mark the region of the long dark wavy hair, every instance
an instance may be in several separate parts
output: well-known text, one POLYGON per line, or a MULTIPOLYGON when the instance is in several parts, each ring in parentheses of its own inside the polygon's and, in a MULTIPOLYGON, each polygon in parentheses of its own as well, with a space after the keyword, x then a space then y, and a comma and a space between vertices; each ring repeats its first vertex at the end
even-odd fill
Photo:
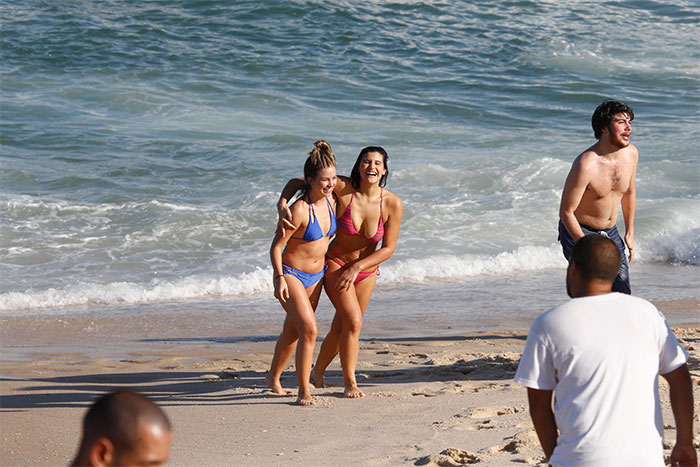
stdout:
POLYGON ((379 146, 369 146, 362 149, 357 158, 350 175, 352 185, 355 189, 359 189, 360 185, 360 175, 359 170, 360 164, 364 156, 372 152, 380 153, 383 157, 383 163, 385 168, 385 172, 380 179, 379 186, 384 188, 389 174, 388 161, 388 155, 385 149, 379 146))

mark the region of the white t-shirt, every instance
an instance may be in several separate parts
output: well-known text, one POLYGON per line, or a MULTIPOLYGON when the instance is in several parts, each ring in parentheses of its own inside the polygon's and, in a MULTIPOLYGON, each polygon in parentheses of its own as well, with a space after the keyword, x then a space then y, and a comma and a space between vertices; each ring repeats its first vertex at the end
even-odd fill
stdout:
POLYGON ((640 298, 618 293, 576 298, 554 308, 539 316, 531 327, 514 381, 532 389, 554 390, 554 413, 559 432, 556 447, 549 462, 553 465, 630 466, 664 465, 662 444, 663 424, 658 393, 658 375, 671 372, 686 362, 688 354, 679 343, 660 312, 650 303, 640 298))

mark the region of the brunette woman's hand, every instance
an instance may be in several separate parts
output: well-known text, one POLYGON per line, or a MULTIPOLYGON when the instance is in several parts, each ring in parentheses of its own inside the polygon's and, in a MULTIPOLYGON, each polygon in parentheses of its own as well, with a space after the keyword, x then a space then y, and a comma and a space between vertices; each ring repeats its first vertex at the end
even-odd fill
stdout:
POLYGON ((336 282, 336 289, 339 293, 343 292, 347 292, 354 283, 360 271, 355 265, 351 265, 343 267, 342 271, 338 278, 336 282))
POLYGON ((277 230, 284 236, 285 229, 295 230, 296 228, 292 222, 293 218, 292 214, 286 202, 282 200, 277 204, 278 216, 277 230))

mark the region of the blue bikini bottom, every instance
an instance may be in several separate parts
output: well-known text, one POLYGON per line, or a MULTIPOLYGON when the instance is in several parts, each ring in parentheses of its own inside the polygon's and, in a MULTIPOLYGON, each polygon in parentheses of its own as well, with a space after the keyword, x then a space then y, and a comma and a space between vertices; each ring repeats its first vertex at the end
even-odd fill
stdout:
POLYGON ((299 279, 302 284, 304 288, 308 288, 314 285, 322 279, 328 266, 326 264, 321 272, 314 273, 310 273, 298 270, 288 265, 283 263, 282 266, 282 270, 283 274, 290 274, 299 279))

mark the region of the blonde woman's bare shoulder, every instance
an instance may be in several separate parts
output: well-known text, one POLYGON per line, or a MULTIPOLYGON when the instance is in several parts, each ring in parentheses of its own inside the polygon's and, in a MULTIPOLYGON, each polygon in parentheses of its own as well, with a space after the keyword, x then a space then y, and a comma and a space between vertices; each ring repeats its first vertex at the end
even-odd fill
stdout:
POLYGON ((290 210, 295 220, 298 218, 304 219, 304 216, 308 216, 309 205, 305 199, 299 198, 290 206, 290 210))

